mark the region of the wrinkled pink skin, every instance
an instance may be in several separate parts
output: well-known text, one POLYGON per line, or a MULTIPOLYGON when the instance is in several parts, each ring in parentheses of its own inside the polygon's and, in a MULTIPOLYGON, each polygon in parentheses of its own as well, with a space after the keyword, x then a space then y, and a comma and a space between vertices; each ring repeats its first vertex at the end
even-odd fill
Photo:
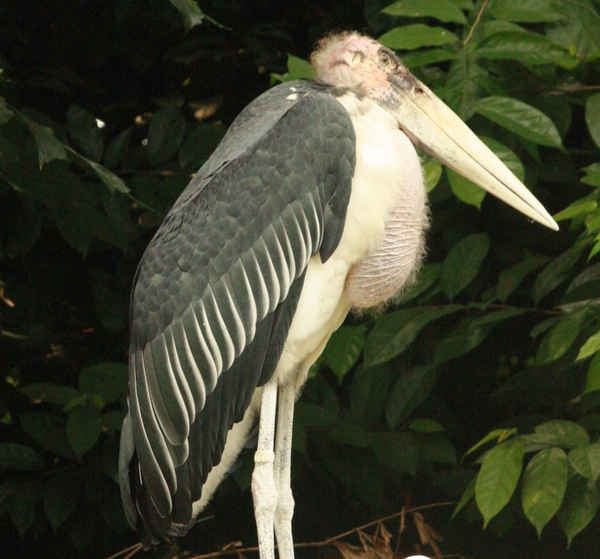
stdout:
POLYGON ((415 278, 425 251, 424 233, 428 226, 428 214, 423 201, 402 199, 386 221, 385 233, 379 247, 358 263, 352 266, 346 280, 345 293, 354 308, 365 308, 376 307, 396 297, 410 286, 415 278))

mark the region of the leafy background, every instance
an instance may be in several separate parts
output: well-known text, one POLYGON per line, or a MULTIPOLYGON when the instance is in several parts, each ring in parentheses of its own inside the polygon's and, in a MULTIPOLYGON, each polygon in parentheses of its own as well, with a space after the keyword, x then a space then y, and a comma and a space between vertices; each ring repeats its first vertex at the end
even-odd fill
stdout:
MULTIPOLYGON (((600 193, 600 1, 584 0, 389 0, 298 2, 202 1, 200 8, 191 0, 41 0, 35 3, 5 0, 0 5, 0 530, 3 557, 105 557, 136 542, 123 517, 115 478, 120 426, 126 409, 128 296, 136 265, 158 224, 194 172, 204 163, 239 110, 274 82, 311 76, 306 60, 316 40, 331 29, 361 29, 397 51, 407 66, 467 122, 560 221, 558 234, 525 219, 433 160, 422 157, 432 210, 428 257, 416 285, 384 314, 353 317, 332 337, 297 406, 294 440, 295 540, 312 542, 407 508, 432 506, 387 525, 396 543, 392 553, 482 558, 587 558, 597 556, 600 461, 600 193)), ((249 454, 221 488, 202 523, 180 542, 161 546, 152 556, 171 557, 213 551, 232 541, 255 542, 249 483, 252 462, 249 454)), ((328 554, 321 547, 304 554, 328 554)))

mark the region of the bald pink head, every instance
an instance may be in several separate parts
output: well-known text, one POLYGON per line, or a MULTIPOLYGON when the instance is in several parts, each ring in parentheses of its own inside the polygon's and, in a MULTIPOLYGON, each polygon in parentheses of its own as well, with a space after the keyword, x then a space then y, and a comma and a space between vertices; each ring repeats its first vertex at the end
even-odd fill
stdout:
POLYGON ((319 80, 334 87, 347 88, 351 89, 362 95, 366 95, 375 100, 383 101, 390 98, 392 92, 390 78, 398 85, 406 84, 409 89, 418 83, 393 52, 373 39, 355 32, 346 32, 327 36, 320 41, 311 57, 311 62, 319 80))

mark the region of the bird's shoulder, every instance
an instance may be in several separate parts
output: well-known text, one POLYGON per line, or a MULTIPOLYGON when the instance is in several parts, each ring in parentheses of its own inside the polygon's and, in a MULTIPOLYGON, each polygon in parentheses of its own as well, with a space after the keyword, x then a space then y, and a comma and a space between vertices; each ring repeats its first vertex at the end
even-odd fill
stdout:
MULTIPOLYGON (((173 210, 186 205, 195 198, 221 173, 230 165, 260 149, 268 149, 273 153, 280 153, 287 149, 293 149, 294 143, 282 143, 281 139, 290 129, 294 129, 294 134, 310 135, 319 134, 332 126, 340 128, 345 133, 352 125, 346 110, 336 99, 335 91, 328 85, 308 80, 298 80, 280 84, 266 91, 243 109, 233 122, 222 140, 209 159, 200 169, 174 205, 173 210)), ((328 136, 336 135, 329 131, 328 136)))

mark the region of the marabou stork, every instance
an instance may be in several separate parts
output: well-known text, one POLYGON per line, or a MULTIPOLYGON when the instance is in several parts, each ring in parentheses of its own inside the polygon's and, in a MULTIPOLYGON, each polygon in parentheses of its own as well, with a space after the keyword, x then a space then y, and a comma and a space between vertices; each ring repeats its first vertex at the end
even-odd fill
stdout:
POLYGON ((274 530, 282 559, 293 559, 291 523, 294 503, 290 487, 291 439, 294 401, 311 367, 352 307, 374 307, 390 299, 415 276, 423 254, 428 215, 422 172, 415 145, 529 217, 557 230, 554 220, 530 192, 445 104, 407 70, 391 50, 358 33, 341 33, 324 38, 311 57, 317 80, 284 83, 267 91, 241 112, 216 150, 181 195, 151 241, 138 268, 132 291, 129 412, 123 424, 120 453, 120 484, 127 519, 148 548, 162 537, 184 535, 232 467, 259 420, 259 431, 252 485, 261 559, 274 559, 274 530))

